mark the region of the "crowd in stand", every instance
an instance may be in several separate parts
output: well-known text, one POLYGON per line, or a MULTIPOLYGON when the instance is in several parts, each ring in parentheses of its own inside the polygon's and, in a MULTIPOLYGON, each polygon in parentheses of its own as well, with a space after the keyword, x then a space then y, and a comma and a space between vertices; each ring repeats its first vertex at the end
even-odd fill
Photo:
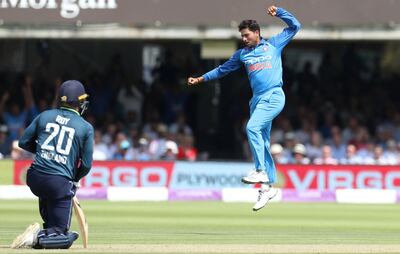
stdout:
MULTIPOLYGON (((316 73, 311 71, 311 63, 306 63, 302 71, 297 73, 288 67, 284 69, 285 77, 286 108, 274 122, 271 137, 271 151, 277 163, 312 164, 327 164, 332 165, 345 164, 400 165, 400 110, 397 100, 399 77, 395 75, 383 76, 376 65, 372 70, 367 69, 353 52, 344 52, 342 69, 336 69, 329 54, 325 55, 316 73)), ((91 107, 85 118, 95 126, 94 160, 133 160, 138 161, 161 160, 189 160, 226 159, 216 157, 209 151, 199 148, 195 141, 203 138, 197 131, 195 120, 187 121, 191 116, 193 108, 188 106, 192 101, 182 80, 191 70, 182 71, 185 66, 174 66, 170 63, 161 65, 153 72, 155 82, 150 86, 142 81, 128 82, 119 63, 112 63, 110 69, 100 73, 93 73, 81 79, 90 95, 91 107)), ((40 72, 31 74, 0 74, 0 82, 9 84, 0 87, 0 157, 18 159, 31 158, 31 154, 25 152, 18 148, 17 141, 25 127, 41 112, 57 105, 57 90, 63 80, 71 77, 52 79, 40 72)), ((240 152, 228 159, 251 160, 245 130, 248 114, 233 115, 235 124, 231 128, 235 129, 231 138, 240 152)))
MULTIPOLYGON (((169 87, 161 92, 157 92, 157 84, 153 85, 151 91, 144 97, 145 92, 136 85, 125 84, 125 80, 114 80, 112 86, 106 86, 112 81, 93 76, 84 82, 90 97, 91 104, 88 113, 84 116, 95 128, 94 152, 93 156, 95 160, 134 160, 138 161, 161 160, 181 160, 194 161, 198 159, 207 159, 207 153, 199 154, 194 145, 194 138, 192 129, 186 122, 186 116, 182 110, 183 106, 179 98, 183 96, 178 93, 174 87, 169 87), (172 92, 170 97, 162 93, 172 92), (157 96, 163 97, 157 101, 157 96), (161 101, 166 104, 159 104, 161 101)), ((58 95, 57 91, 63 81, 59 77, 53 82, 25 74, 16 74, 11 80, 12 85, 2 87, 0 101, 0 158, 25 159, 32 158, 32 154, 24 151, 18 147, 18 139, 27 125, 41 112, 48 109, 57 107, 58 95)), ((119 77, 108 77, 108 79, 119 79, 119 77)))

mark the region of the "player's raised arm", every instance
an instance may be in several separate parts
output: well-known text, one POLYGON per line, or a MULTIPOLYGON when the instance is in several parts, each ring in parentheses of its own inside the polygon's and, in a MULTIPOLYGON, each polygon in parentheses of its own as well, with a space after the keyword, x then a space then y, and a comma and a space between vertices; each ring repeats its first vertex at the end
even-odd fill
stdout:
POLYGON ((274 46, 281 49, 282 48, 288 44, 290 40, 294 37, 296 33, 300 30, 301 26, 300 22, 289 12, 282 8, 274 6, 271 6, 267 8, 267 12, 269 15, 278 17, 284 21, 288 26, 288 27, 284 29, 281 33, 270 38, 268 41, 274 46))
POLYGON ((226 75, 231 72, 235 71, 241 67, 240 56, 241 49, 235 52, 231 57, 231 58, 221 65, 216 68, 197 78, 189 77, 187 83, 189 85, 193 85, 211 80, 220 78, 226 75))

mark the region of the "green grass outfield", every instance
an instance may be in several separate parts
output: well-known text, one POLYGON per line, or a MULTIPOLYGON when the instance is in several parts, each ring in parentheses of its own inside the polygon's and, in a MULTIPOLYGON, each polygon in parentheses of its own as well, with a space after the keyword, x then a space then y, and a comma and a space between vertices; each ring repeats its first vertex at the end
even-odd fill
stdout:
MULTIPOLYGON (((69 251, 53 250, 42 251, 34 250, 13 250, 8 248, 14 237, 23 231, 28 224, 34 221, 40 222, 36 201, 14 201, 0 200, 0 253, 168 253, 337 253, 400 253, 400 205, 345 205, 330 203, 319 204, 303 203, 273 203, 256 213, 251 211, 252 203, 195 202, 131 202, 81 201, 89 223, 89 249, 83 249, 80 238, 69 251)), ((78 230, 75 219, 71 229, 78 230)))

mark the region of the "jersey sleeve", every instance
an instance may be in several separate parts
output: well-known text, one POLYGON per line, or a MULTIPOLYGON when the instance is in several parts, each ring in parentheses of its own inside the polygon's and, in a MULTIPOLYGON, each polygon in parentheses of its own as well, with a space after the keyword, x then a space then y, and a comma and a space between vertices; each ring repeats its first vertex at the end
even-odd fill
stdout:
POLYGON ((241 64, 240 57, 241 50, 242 49, 238 50, 231 56, 229 60, 228 60, 223 64, 216 68, 210 71, 203 75, 204 81, 207 81, 220 78, 223 77, 229 73, 234 71, 240 68, 241 64))
POLYGON ((300 30, 301 26, 300 22, 289 12, 282 8, 278 8, 276 16, 282 19, 282 20, 289 26, 282 31, 282 32, 272 37, 268 40, 269 43, 276 47, 276 48, 281 49, 286 46, 295 35, 300 30))
POLYGON ((92 166, 93 156, 94 135, 94 131, 92 126, 90 126, 85 140, 83 144, 83 148, 81 154, 81 161, 80 166, 78 169, 74 181, 78 181, 82 178, 88 174, 92 166))
POLYGON ((39 122, 40 115, 39 114, 25 130, 19 141, 18 145, 23 149, 32 153, 36 153, 36 148, 37 142, 36 144, 37 136, 37 130, 39 122))

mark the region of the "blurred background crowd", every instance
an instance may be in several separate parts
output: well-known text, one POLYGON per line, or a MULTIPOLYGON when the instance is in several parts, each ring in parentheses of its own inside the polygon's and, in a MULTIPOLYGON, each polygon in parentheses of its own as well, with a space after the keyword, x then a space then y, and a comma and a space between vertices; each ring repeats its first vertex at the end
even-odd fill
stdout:
MULTIPOLYGON (((90 95, 90 109, 84 118, 95 126, 95 139, 94 160, 134 160, 138 161, 159 160, 231 160, 252 161, 245 131, 248 116, 248 103, 251 93, 245 73, 241 70, 218 81, 202 84, 198 87, 187 87, 185 83, 188 75, 199 75, 225 61, 208 61, 189 56, 182 61, 176 61, 175 52, 168 50, 149 73, 151 82, 142 78, 128 79, 129 69, 123 56, 119 53, 111 57, 101 70, 83 71, 81 76, 72 75, 66 71, 57 75, 46 71, 53 63, 44 55, 33 70, 29 72, 4 71, 0 73, 0 158, 24 159, 33 156, 17 148, 17 141, 24 129, 40 112, 57 106, 57 89, 65 79, 80 79, 90 95), (211 95, 204 99, 204 94, 211 95)), ((284 56, 284 88, 286 95, 286 105, 284 110, 274 122, 271 137, 271 151, 277 163, 313 164, 353 164, 396 165, 400 164, 400 114, 398 98, 400 77, 397 73, 384 73, 381 58, 364 58, 359 49, 352 44, 347 44, 338 50, 322 52, 321 62, 304 61, 295 68, 288 63, 293 56, 284 56)))

